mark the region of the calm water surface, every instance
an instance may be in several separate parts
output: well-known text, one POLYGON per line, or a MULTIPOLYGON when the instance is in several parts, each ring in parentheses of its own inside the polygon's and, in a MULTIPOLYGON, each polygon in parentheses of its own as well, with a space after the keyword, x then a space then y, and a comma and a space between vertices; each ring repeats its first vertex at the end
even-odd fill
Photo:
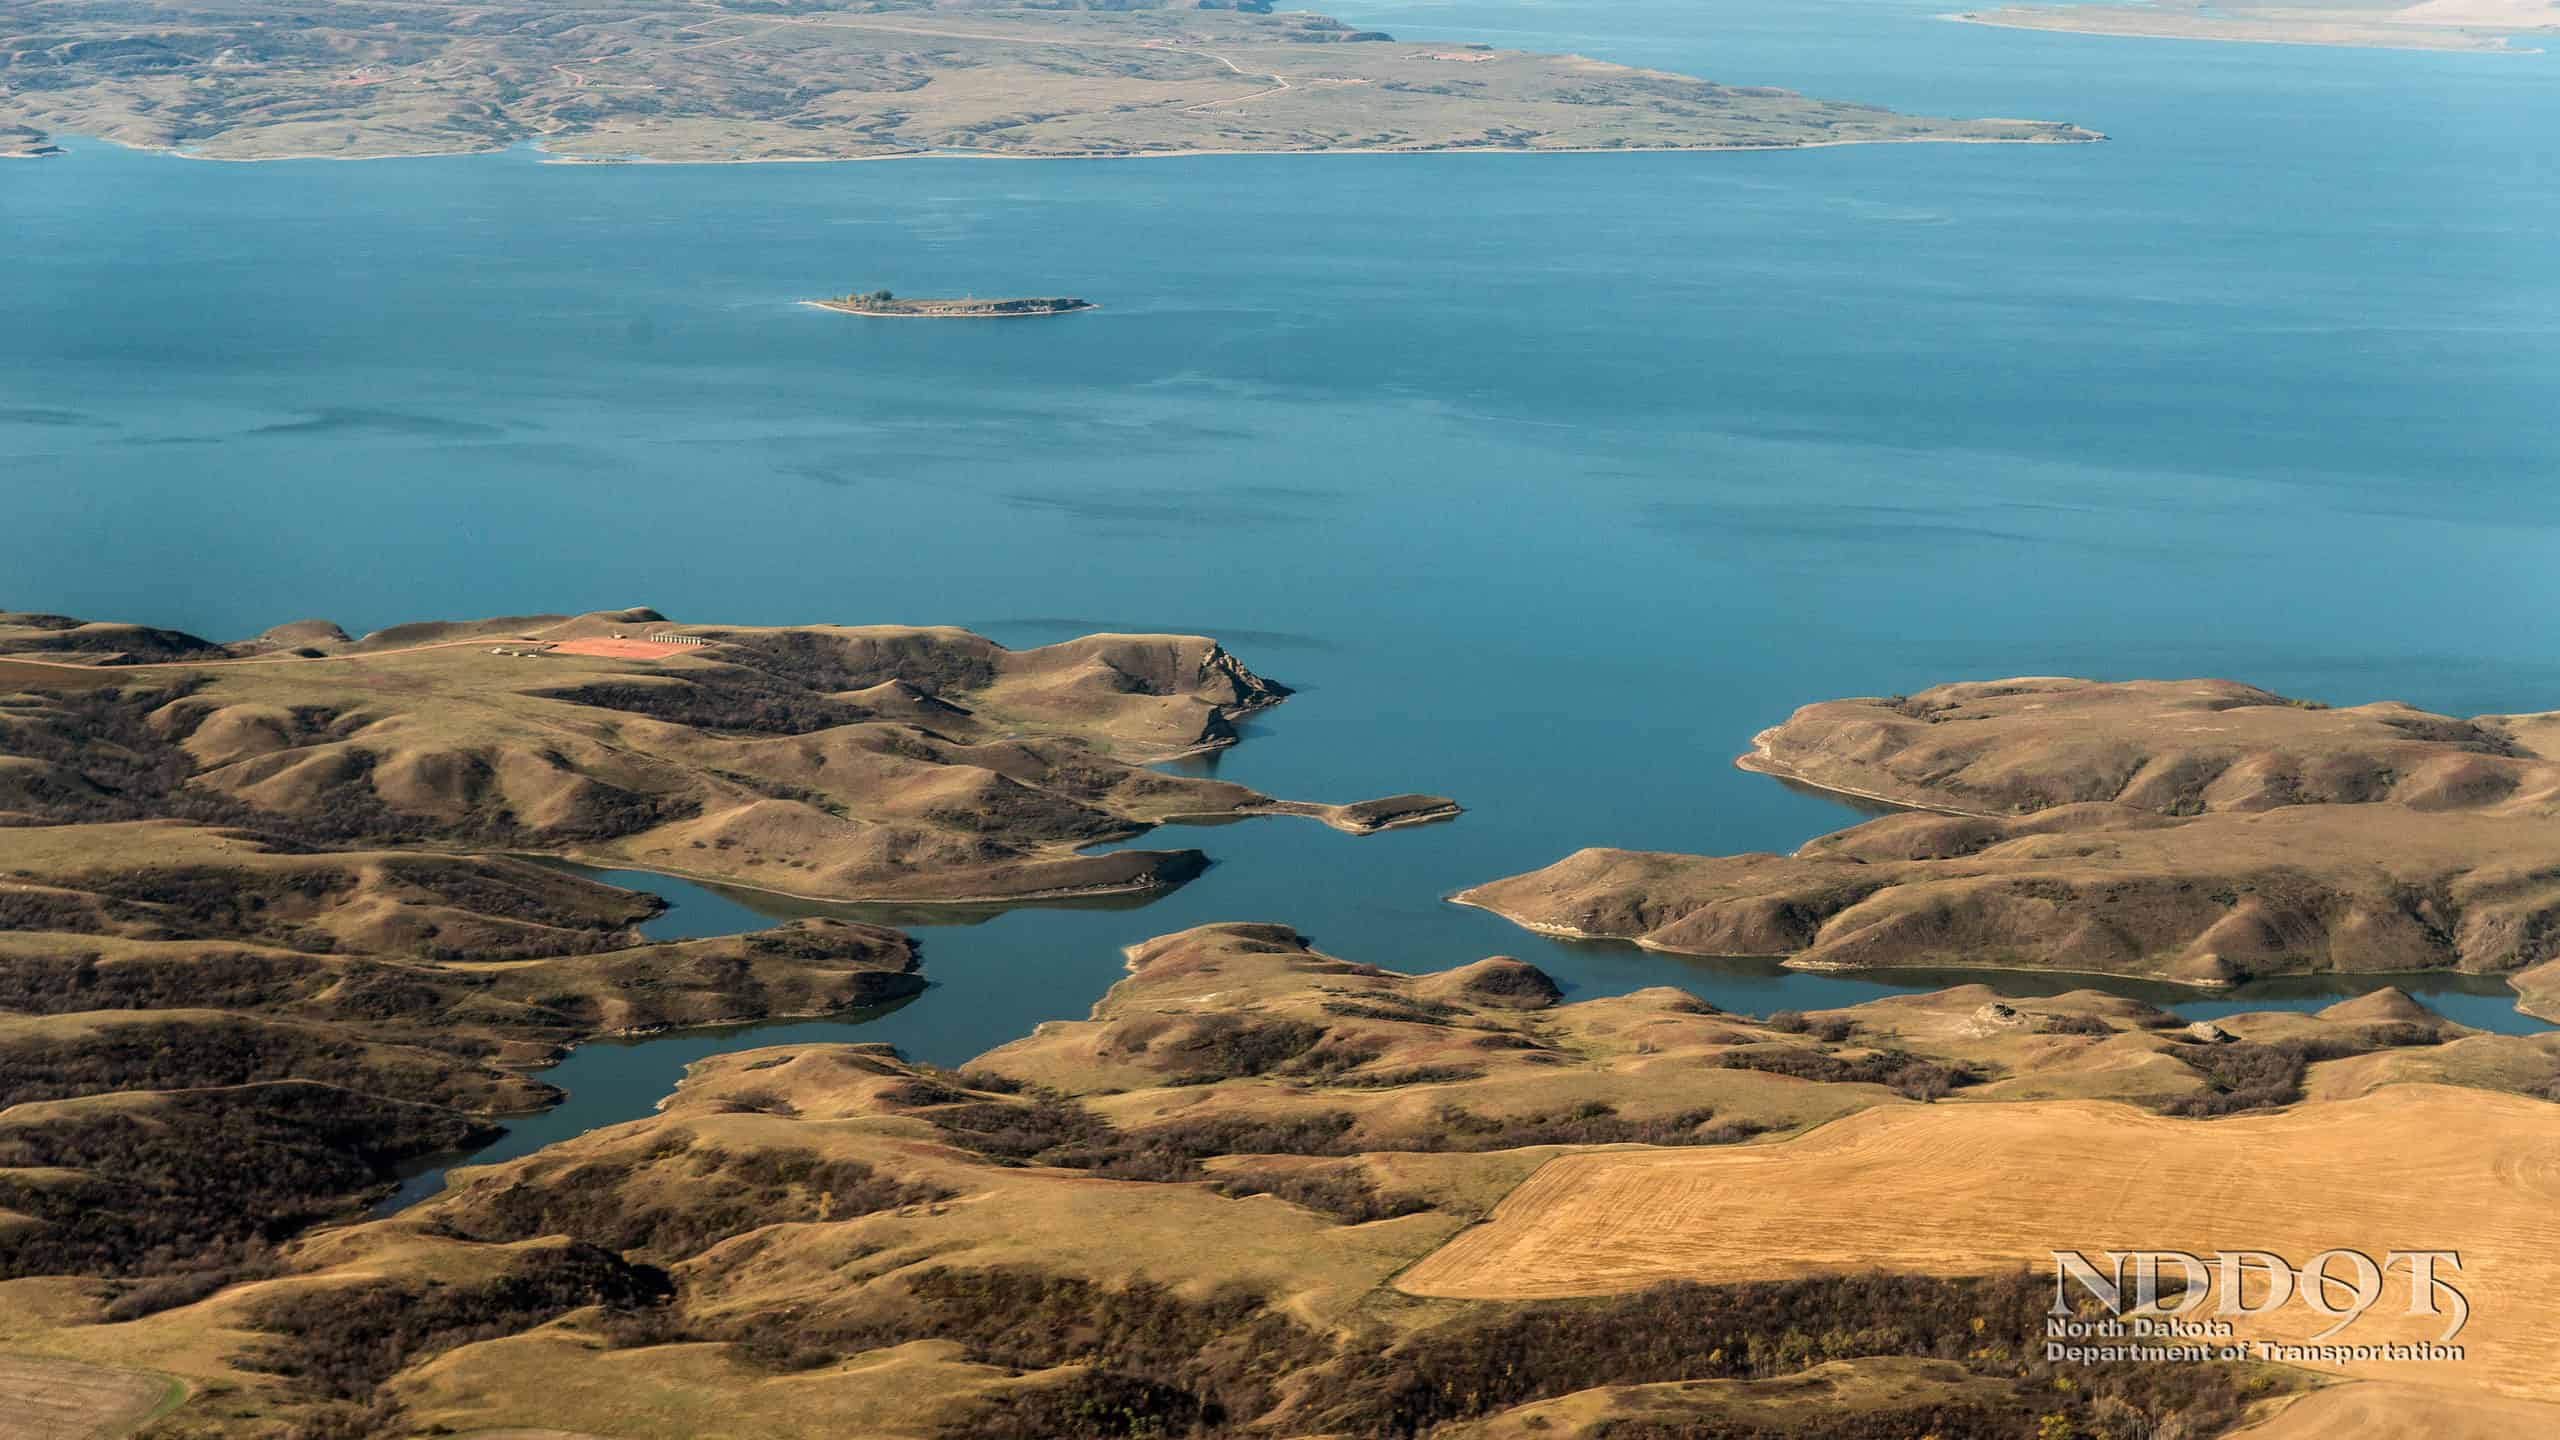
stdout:
MULTIPOLYGON (((863 1035, 951 1062, 1091 1004, 1133 940, 1213 919, 1285 920, 1347 956, 1410 969, 1520 953, 1586 995, 1672 982, 1737 1010, 1838 1004, 1910 985, 1548 942, 1438 897, 1594 843, 1707 852, 1789 848, 1856 816, 1727 766, 1752 733, 1806 700, 1999 674, 2227 675, 2342 704, 2391 697, 2457 713, 2560 708, 2560 458, 2559 72, 2555 57, 2404 54, 2033 35, 1937 22, 1930 3, 1463 2, 1344 10, 1405 35, 1476 37, 1944 112, 2068 118, 2115 136, 2098 147, 1884 146, 1751 155, 1247 158, 1131 162, 555 167, 529 154, 360 164, 209 165, 78 142, 69 158, 0 167, 0 605, 151 621, 231 638, 311 614, 360 630, 408 619, 649 604, 687 621, 956 621, 1022 645, 1101 628, 1208 631, 1302 693, 1207 768, 1283 796, 1333 800, 1425 788, 1469 804, 1460 822, 1357 840, 1289 819, 1175 832, 1220 863, 1156 904, 954 916, 922 933, 933 990, 882 1017, 585 1047, 556 1073, 572 1102, 519 1128, 504 1152, 647 1111, 689 1059, 742 1045, 863 1035), (1083 293, 1105 310, 1016 327, 861 325, 788 302, 874 283, 912 292, 1083 293)), ((2521 1027, 2500 986, 2432 978, 2427 998, 2469 1023, 2521 1027)), ((2187 1015, 2325 1001, 2322 981, 2178 1001, 2187 1015)), ((751 924, 719 896, 654 880, 681 927, 751 924)), ((1996 975, 2013 995, 2085 982, 1996 975)))

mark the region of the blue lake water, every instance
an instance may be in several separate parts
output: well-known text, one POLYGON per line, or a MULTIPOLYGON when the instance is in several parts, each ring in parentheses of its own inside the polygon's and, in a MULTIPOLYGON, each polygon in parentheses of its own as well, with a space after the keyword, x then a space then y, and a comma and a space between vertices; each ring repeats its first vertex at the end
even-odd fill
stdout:
MULTIPOLYGON (((1209 919, 1285 920, 1346 956, 1409 969, 1521 953, 1585 994, 1676 982, 1736 1009, 1837 1004, 1901 984, 1549 943, 1438 897, 1593 843, 1706 852, 1789 848, 1856 816, 1727 765, 1754 732, 1805 700, 2001 674, 2226 675, 2341 704, 2391 697, 2457 713, 2560 708, 2560 268, 2548 263, 2560 220, 2560 59, 2112 40, 1952 25, 1920 3, 1468 2, 1345 9, 1399 35, 1482 38, 1940 112, 2069 118, 2115 137, 2098 146, 1888 146, 1737 155, 1219 158, 1121 162, 563 167, 531 155, 222 166, 75 142, 68 158, 0 167, 0 605, 150 621, 230 638, 313 614, 359 630, 407 619, 651 604, 687 621, 952 621, 1025 645, 1099 628, 1207 631, 1302 693, 1205 766, 1278 795, 1332 801, 1421 788, 1466 801, 1460 822, 1357 840, 1288 819, 1175 832, 1220 863, 1155 905, 1026 909, 923 930, 931 992, 867 1025, 796 1025, 585 1050, 556 1076, 579 1096, 524 1135, 645 1112, 684 1058, 743 1043, 863 1034, 950 1062, 1091 1003, 1133 940, 1209 919), (788 302, 874 283, 912 292, 1082 293, 1102 311, 1026 325, 863 325, 788 302)), ((2429 998, 2471 1023, 2523 1026, 2498 987, 2432 980, 2429 998)), ((2198 1016, 2313 999, 2281 986, 2179 1007, 2198 1016)))

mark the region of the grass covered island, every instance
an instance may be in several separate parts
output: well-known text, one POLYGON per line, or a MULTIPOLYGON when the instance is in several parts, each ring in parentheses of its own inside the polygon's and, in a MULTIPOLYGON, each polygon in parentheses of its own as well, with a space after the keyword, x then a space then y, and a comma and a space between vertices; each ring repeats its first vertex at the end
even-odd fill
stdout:
POLYGON ((1093 302, 1073 297, 1044 297, 932 299, 901 298, 885 288, 803 303, 823 309, 868 316, 945 318, 998 318, 1062 314, 1098 308, 1093 302))

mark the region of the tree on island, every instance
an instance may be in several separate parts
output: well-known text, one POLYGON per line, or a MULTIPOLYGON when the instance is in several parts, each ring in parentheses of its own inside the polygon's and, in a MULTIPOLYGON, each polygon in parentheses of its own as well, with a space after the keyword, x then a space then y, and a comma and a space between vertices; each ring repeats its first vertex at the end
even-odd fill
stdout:
POLYGON ((872 292, 864 298, 876 303, 888 303, 895 298, 892 292, 886 288, 880 288, 872 292))

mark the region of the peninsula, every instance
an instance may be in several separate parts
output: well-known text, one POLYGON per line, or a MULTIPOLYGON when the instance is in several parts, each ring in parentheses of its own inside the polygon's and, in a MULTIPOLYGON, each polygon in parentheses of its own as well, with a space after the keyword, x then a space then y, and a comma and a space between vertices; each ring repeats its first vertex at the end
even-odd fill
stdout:
POLYGON ((2096 134, 2052 121, 1920 117, 1758 85, 1726 85, 1661 71, 1461 43, 1408 43, 1315 14, 1272 12, 1266 0, 1106 0, 1056 5, 1015 0, 634 0, 598 10, 524 1, 404 0, 320 8, 285 0, 142 0, 108 7, 0 0, 0 133, 17 153, 41 152, 47 130, 207 158, 372 157, 483 152, 534 143, 559 160, 724 162, 945 156, 1106 157, 1229 153, 1758 149, 1896 141, 2087 141, 2096 134))
POLYGON ((1947 18, 1991 26, 2139 38, 2292 44, 2381 49, 2530 52, 2560 33, 2560 6, 2548 0, 2289 0, 2284 3, 2201 4, 2193 0, 2169 0, 2165 3, 2101 3, 2016 6, 1960 13, 1947 18))
POLYGON ((884 289, 801 303, 817 308, 855 315, 892 318, 1012 318, 1063 314, 1098 308, 1092 301, 1070 297, 1035 297, 988 299, 968 298, 948 299, 898 297, 884 289))
POLYGON ((15 158, 39 158, 60 153, 59 148, 51 144, 44 132, 32 127, 0 124, 0 159, 15 158))
POLYGON ((1791 855, 1690 856, 1589 848, 1538 871, 1477 886, 1454 897, 1547 933, 1615 938, 1682 954, 1780 956, 1798 967, 1992 966, 2119 974, 2214 987, 2281 973, 2459 971, 2507 976, 2529 1014, 2560 1015, 2560 711, 2457 719, 2388 703, 2337 709, 2222 680, 2122 682, 2031 677, 1808 705, 1759 736, 1738 765, 1783 779, 1908 809, 1808 842, 1791 855))
POLYGON ((991 903, 1153 890, 1183 883, 1207 863, 1198 850, 1086 849, 1139 835, 1172 818, 1305 815, 1355 835, 1453 802, 1403 795, 1343 806, 1274 798, 1226 781, 1156 772, 1146 763, 1234 744, 1236 720, 1289 696, 1206 636, 1103 635, 1017 652, 959 629, 876 626, 735 627, 679 624, 649 609, 399 625, 353 640, 328 622, 300 621, 230 646, 161 628, 0 613, 0 690, 23 687, 39 697, 0 707, 0 851, 21 824, 68 827, 46 853, 82 854, 87 826, 139 822, 235 827, 309 844, 499 849, 644 869, 838 902, 991 903))

